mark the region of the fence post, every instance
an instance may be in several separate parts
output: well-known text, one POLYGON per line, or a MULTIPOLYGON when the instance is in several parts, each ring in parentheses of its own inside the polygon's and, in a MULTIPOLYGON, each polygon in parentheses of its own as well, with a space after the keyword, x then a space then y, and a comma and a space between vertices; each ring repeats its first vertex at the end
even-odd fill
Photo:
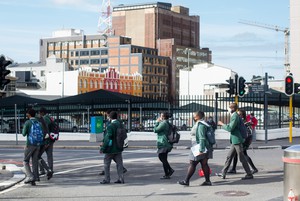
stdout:
POLYGON ((216 92, 215 95, 215 105, 214 109, 215 111, 214 110, 215 117, 215 121, 217 124, 218 120, 218 92, 216 92))
POLYGON ((282 126, 282 121, 283 123, 282 118, 282 95, 283 94, 279 93, 279 125, 278 125, 280 129, 282 126))

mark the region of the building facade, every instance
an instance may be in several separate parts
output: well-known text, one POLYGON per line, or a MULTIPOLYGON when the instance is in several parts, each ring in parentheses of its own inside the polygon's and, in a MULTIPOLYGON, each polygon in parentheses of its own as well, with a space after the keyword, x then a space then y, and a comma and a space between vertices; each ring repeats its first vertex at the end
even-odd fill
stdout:
POLYGON ((299 12, 300 6, 300 2, 297 0, 290 0, 290 56, 290 68, 295 80, 295 82, 300 83, 300 16, 299 12))
POLYGON ((79 72, 78 81, 78 94, 84 93, 101 89, 109 90, 110 91, 122 93, 137 96, 142 96, 142 78, 141 74, 137 73, 131 74, 121 74, 114 68, 107 68, 109 69, 104 72, 95 72, 81 71, 79 72))
MULTIPOLYGON (((41 46, 41 60, 44 54, 48 56, 53 55, 60 58, 69 64, 69 70, 74 70, 83 71, 104 73, 108 71, 109 67, 113 67, 125 80, 125 75, 142 74, 142 96, 148 98, 166 100, 168 96, 170 86, 169 69, 171 65, 170 57, 159 56, 157 49, 138 46, 131 44, 131 38, 118 36, 113 36, 105 37, 100 35, 86 36, 81 36, 75 35, 67 36, 60 33, 58 37, 50 39, 42 39, 43 48, 41 46), (62 54, 60 53, 66 51, 62 54)), ((87 88, 79 90, 82 93, 91 90, 87 88)), ((134 93, 127 89, 129 94, 134 93)), ((73 33, 72 31, 66 33, 73 33)), ((133 87, 136 85, 130 85, 133 87)))
POLYGON ((189 9, 181 6, 173 6, 169 3, 155 2, 157 3, 151 3, 128 5, 121 5, 113 8, 112 19, 112 26, 114 34, 127 36, 131 37, 133 46, 134 45, 149 47, 158 49, 159 55, 169 57, 172 61, 171 67, 169 70, 169 75, 170 79, 169 83, 169 94, 168 98, 170 102, 179 97, 179 69, 188 68, 195 64, 208 62, 211 63, 211 51, 207 48, 200 49, 199 39, 200 37, 200 29, 199 16, 189 15, 189 9))
POLYGON ((194 47, 199 47, 199 38, 200 34, 199 20, 199 16, 189 16, 189 9, 181 6, 174 6, 173 8, 171 3, 155 2, 157 3, 152 3, 129 5, 121 5, 113 8, 112 17, 112 24, 114 35, 128 36, 132 38, 132 44, 152 48, 157 48, 155 40, 162 39, 174 38, 176 44, 183 46, 194 47))

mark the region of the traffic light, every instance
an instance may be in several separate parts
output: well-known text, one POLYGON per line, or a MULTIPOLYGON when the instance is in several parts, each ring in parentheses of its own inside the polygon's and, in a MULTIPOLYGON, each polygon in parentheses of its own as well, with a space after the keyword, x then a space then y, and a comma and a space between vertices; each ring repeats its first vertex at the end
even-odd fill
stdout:
POLYGON ((6 77, 11 71, 6 69, 6 67, 12 63, 11 61, 7 60, 6 60, 4 56, 1 56, 0 59, 0 90, 3 90, 4 88, 10 81, 9 79, 6 79, 6 77))
POLYGON ((287 75, 285 78, 285 94, 288 96, 292 96, 294 93, 294 80, 292 75, 287 75))
POLYGON ((234 95, 235 93, 235 86, 232 78, 230 76, 229 80, 227 80, 225 81, 229 83, 227 84, 228 90, 225 91, 231 95, 234 95))
POLYGON ((237 94, 239 97, 243 97, 244 96, 246 91, 245 90, 246 85, 245 84, 246 80, 242 77, 239 77, 238 79, 237 90, 237 94))
POLYGON ((299 94, 300 92, 300 83, 294 83, 294 92, 295 94, 299 94))

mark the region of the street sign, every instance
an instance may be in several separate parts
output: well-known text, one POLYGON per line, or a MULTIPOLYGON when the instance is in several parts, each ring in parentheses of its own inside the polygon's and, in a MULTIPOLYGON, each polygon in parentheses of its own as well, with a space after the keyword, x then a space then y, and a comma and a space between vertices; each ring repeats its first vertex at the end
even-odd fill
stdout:
POLYGON ((263 88, 266 86, 262 85, 251 85, 253 86, 249 86, 249 92, 252 93, 263 93, 265 89, 263 88))

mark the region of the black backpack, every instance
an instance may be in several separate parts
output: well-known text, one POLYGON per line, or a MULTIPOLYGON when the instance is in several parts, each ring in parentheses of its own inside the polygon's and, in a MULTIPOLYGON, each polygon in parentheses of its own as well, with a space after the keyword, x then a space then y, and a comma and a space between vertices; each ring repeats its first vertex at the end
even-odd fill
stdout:
POLYGON ((120 122, 120 127, 117 127, 116 132, 116 145, 118 149, 123 150, 124 148, 124 142, 127 137, 127 131, 124 125, 120 122))
POLYGON ((246 139, 248 136, 248 132, 245 124, 244 123, 243 119, 239 116, 239 123, 238 127, 240 132, 243 139, 246 139))
POLYGON ((180 134, 178 132, 178 128, 174 125, 168 122, 169 126, 169 131, 167 136, 168 140, 168 141, 170 144, 177 143, 179 142, 180 138, 180 134))

